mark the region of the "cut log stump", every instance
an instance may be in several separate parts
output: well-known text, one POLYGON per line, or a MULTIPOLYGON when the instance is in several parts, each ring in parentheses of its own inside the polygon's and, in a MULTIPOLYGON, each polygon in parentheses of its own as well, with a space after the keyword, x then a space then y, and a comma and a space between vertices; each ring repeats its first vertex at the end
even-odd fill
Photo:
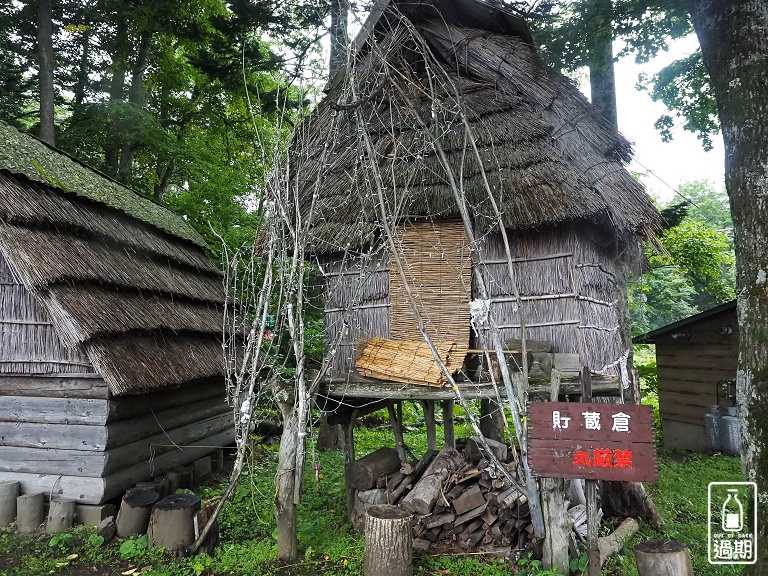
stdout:
POLYGON ((69 499, 60 499, 56 500, 51 500, 49 506, 49 510, 46 523, 46 532, 58 532, 64 530, 73 526, 76 501, 69 499))
POLYGON ((125 538, 132 535, 138 535, 146 533, 148 526, 152 505, 156 503, 159 497, 158 493, 152 490, 138 488, 130 490, 124 495, 116 520, 116 528, 117 536, 121 538, 125 538))
POLYGON ((634 550, 639 576, 656 576, 660 575, 671 576, 693 576, 693 569, 688 548, 680 542, 672 540, 652 540, 635 545, 634 550))
POLYGON ((19 495, 19 482, 15 481, 9 481, 7 482, 0 482, 0 527, 8 526, 16 520, 16 513, 17 499, 19 495))
POLYGON ((43 493, 33 493, 19 496, 17 499, 17 530, 21 533, 28 533, 37 530, 45 520, 44 507, 44 497, 43 493))
POLYGON ((386 489, 376 489, 356 491, 355 496, 353 509, 350 518, 351 523, 356 531, 363 532, 365 528, 368 509, 374 505, 387 503, 386 489))
POLYGON ((193 494, 175 494, 166 497, 155 505, 152 511, 149 523, 148 536, 149 547, 162 547, 167 550, 179 552, 184 550, 194 542, 195 538, 194 519, 196 514, 200 509, 200 498, 193 494))
POLYGON ((413 572, 412 563, 412 540, 411 513, 397 506, 383 504, 373 506, 368 509, 365 532, 364 576, 412 576, 413 572))
POLYGON ((349 481, 352 487, 358 490, 367 490, 375 488, 377 479, 381 477, 393 474, 399 470, 401 465, 401 461, 398 452, 395 448, 383 447, 352 463, 349 472, 349 481))

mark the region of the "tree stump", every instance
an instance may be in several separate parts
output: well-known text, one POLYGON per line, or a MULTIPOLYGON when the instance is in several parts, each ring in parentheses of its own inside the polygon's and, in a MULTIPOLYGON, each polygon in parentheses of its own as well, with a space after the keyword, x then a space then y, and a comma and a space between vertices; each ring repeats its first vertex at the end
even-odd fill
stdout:
POLYGON ((158 493, 152 490, 135 488, 126 492, 122 500, 121 505, 116 518, 116 532, 118 537, 123 538, 133 535, 139 535, 147 532, 151 509, 152 505, 156 503, 159 497, 158 493))
POLYGON ((195 539, 194 517, 200 509, 200 498, 193 494, 175 494, 166 497, 155 505, 152 511, 149 523, 148 536, 149 547, 161 547, 171 551, 182 551, 193 543, 195 539))
POLYGON ((687 546, 678 541, 670 540, 652 540, 635 545, 634 550, 639 576, 656 576, 660 575, 671 576, 694 576, 690 555, 687 546))
POLYGON ((17 497, 17 530, 21 533, 27 533, 32 532, 38 529, 45 519, 44 508, 44 497, 43 493, 34 493, 22 495, 17 497))
POLYGON ((19 483, 16 481, 10 481, 6 482, 0 482, 0 527, 8 526, 15 521, 16 515, 17 499, 19 495, 19 483))
POLYGON ((392 474, 399 470, 401 465, 401 461, 397 450, 393 448, 383 447, 352 463, 349 470, 349 481, 351 486, 358 490, 368 490, 375 488, 377 479, 384 476, 392 474))
POLYGON ((353 508, 350 517, 350 521, 356 531, 361 532, 365 530, 368 509, 374 505, 386 504, 387 500, 386 489, 380 489, 374 488, 374 489, 362 491, 356 491, 353 508))
POLYGON ((49 506, 49 510, 46 523, 46 532, 58 532, 66 529, 72 527, 74 518, 76 501, 69 499, 61 499, 59 500, 51 500, 49 506))
POLYGON ((398 506, 388 505, 377 505, 369 507, 367 516, 365 534, 364 571, 365 576, 412 576, 413 572, 412 563, 412 537, 411 514, 398 506))
POLYGON ((168 495, 172 495, 176 493, 176 491, 182 487, 182 474, 177 471, 167 471, 164 477, 164 485, 166 488, 168 495))

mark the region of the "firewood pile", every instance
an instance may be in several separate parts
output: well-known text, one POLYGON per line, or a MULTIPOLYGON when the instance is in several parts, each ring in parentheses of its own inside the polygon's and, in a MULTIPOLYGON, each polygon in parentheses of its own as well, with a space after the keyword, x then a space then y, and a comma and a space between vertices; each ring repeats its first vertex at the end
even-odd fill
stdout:
MULTIPOLYGON (((383 448, 352 464, 348 477, 358 491, 352 518, 357 529, 363 529, 365 511, 369 505, 384 503, 397 504, 413 514, 414 548, 426 551, 474 550, 481 549, 502 554, 526 548, 533 538, 533 533, 527 497, 516 489, 506 485, 499 470, 494 469, 481 455, 476 442, 471 437, 467 449, 460 453, 448 447, 440 451, 430 450, 418 462, 400 464, 395 449, 383 448)), ((506 468, 514 474, 514 464, 507 463, 507 445, 489 440, 491 448, 506 468)))

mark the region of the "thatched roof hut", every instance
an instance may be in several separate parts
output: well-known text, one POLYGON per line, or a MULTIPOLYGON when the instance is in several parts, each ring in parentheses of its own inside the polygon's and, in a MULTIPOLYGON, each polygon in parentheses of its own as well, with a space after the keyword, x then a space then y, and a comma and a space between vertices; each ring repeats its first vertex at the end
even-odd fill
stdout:
POLYGON ((302 212, 311 218, 309 243, 325 275, 327 336, 335 375, 353 371, 359 342, 375 337, 397 338, 395 326, 410 322, 410 333, 420 338, 407 309, 392 254, 383 239, 386 225, 396 229, 398 258, 405 262, 406 273, 435 341, 470 343, 469 302, 481 296, 470 269, 480 267, 491 301, 491 318, 507 339, 520 338, 521 316, 527 326, 527 338, 552 341, 557 352, 578 352, 593 370, 617 369, 628 345, 623 330, 625 268, 639 260, 637 241, 656 225, 658 214, 640 184, 623 168, 630 158, 631 144, 617 133, 567 78, 546 65, 536 52, 524 20, 477 0, 433 0, 419 3, 380 2, 356 42, 354 58, 331 84, 327 95, 295 137, 290 153, 291 183, 298 189, 302 212), (510 237, 510 255, 506 254, 501 229, 510 237), (461 219, 471 222, 473 238, 469 239, 461 219))
MULTIPOLYGON (((207 256, 204 241, 182 218, 56 150, 0 122, 0 426, 8 424, 10 430, 0 451, 0 480, 19 478, 27 489, 51 489, 56 475, 63 476, 57 486, 84 502, 97 503, 150 474, 148 463, 154 436, 166 429, 178 444, 211 444, 212 436, 230 437, 231 418, 224 400, 224 368, 221 349, 223 293, 221 274, 207 256), (30 448, 40 448, 40 457, 29 457, 30 448), (131 433, 109 433, 116 426, 131 433), (116 474, 122 474, 120 481, 107 481, 116 474), (112 450, 131 453, 119 457, 112 450)), ((175 466, 182 462, 169 451, 165 458, 175 466)), ((154 473, 163 471, 162 461, 154 473)))

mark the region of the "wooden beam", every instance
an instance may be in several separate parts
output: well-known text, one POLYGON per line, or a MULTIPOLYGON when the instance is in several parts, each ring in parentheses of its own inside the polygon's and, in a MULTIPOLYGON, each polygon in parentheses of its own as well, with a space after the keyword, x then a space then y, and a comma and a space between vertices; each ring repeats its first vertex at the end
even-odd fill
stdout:
POLYGON ((355 490, 352 486, 349 477, 351 465, 355 460, 354 426, 357 415, 354 409, 347 423, 342 424, 344 435, 344 444, 343 448, 344 456, 345 484, 345 500, 347 516, 350 520, 354 508, 355 494, 355 490))
POLYGON ((427 446, 428 450, 434 450, 437 448, 435 414, 435 400, 425 400, 423 402, 427 439, 427 446))
POLYGON ((447 447, 455 448, 456 444, 455 438, 454 415, 454 399, 448 399, 441 402, 443 414, 444 442, 444 446, 447 447))

